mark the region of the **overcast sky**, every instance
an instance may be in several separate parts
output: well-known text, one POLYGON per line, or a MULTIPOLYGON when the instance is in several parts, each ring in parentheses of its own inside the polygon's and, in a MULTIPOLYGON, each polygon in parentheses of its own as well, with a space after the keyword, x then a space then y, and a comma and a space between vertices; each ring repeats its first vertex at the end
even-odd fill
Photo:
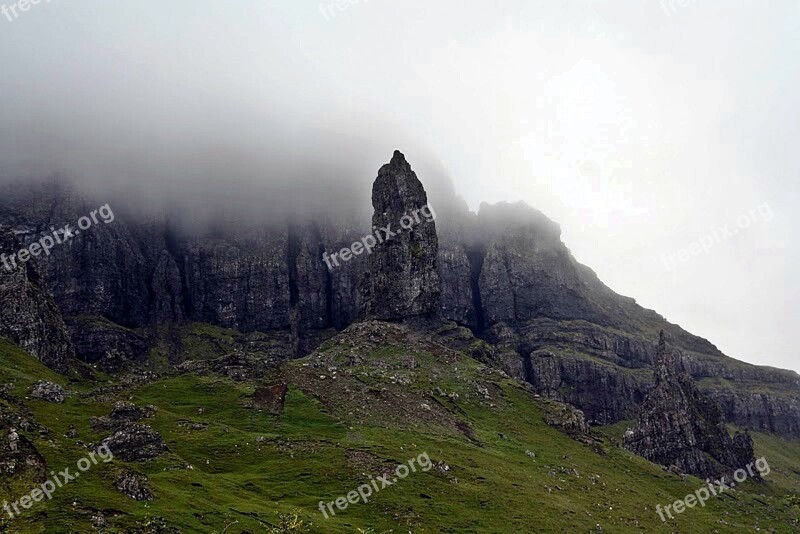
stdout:
MULTIPOLYGON (((199 182, 333 183, 346 175, 370 182, 379 166, 399 147, 417 169, 440 169, 475 210, 481 201, 524 200, 561 224, 565 243, 611 287, 718 345, 727 354, 750 362, 800 370, 793 328, 800 318, 797 299, 798 251, 790 232, 798 226, 800 111, 800 41, 797 36, 799 1, 651 0, 462 2, 453 0, 354 0, 340 2, 245 0, 230 2, 203 0, 51 0, 0 18, 0 152, 3 174, 64 172, 100 180, 199 182)), ((307 195, 310 206, 325 202, 327 194, 307 195)))

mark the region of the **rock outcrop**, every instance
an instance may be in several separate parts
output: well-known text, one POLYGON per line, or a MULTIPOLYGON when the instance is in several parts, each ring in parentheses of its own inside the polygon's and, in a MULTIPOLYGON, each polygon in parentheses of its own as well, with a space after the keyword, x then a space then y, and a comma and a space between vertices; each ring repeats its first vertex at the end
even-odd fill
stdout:
POLYGON ((381 168, 373 186, 372 199, 374 214, 372 219, 373 235, 377 241, 368 259, 368 268, 362 284, 365 313, 368 318, 383 320, 397 320, 418 316, 431 316, 439 312, 440 284, 438 261, 438 241, 435 222, 435 211, 431 210, 425 190, 401 152, 395 151, 392 161, 381 168))
POLYGON ((15 428, 4 428, 0 424, 0 475, 4 478, 18 477, 28 479, 40 484, 47 478, 47 462, 32 442, 25 437, 18 434, 15 428))
POLYGON ((48 292, 45 282, 41 277, 35 257, 21 265, 18 260, 12 262, 10 257, 16 254, 23 246, 10 229, 0 227, 0 252, 3 256, 3 260, 0 264, 0 331, 0 337, 8 338, 51 368, 64 372, 68 372, 74 352, 68 333, 59 309, 48 292))
POLYGON ((148 342, 146 338, 130 329, 115 323, 103 317, 87 316, 65 317, 65 322, 76 352, 83 362, 96 366, 105 372, 114 373, 122 371, 131 364, 141 364, 146 358, 148 350, 148 342))
POLYGON ((114 405, 109 415, 101 417, 93 417, 91 420, 92 427, 96 430, 103 430, 120 429, 131 423, 136 423, 144 419, 152 417, 157 411, 156 407, 151 405, 145 406, 139 406, 130 402, 122 401, 118 401, 114 405))
POLYGON ((114 457, 127 462, 137 462, 155 458, 165 453, 168 449, 161 435, 149 426, 136 423, 127 423, 102 442, 112 453, 114 457))
POLYGON ((33 386, 31 394, 31 397, 48 402, 60 404, 66 400, 67 394, 63 387, 54 383, 46 381, 40 381, 33 386))
POLYGON ((752 441, 747 435, 737 434, 733 439, 728 433, 720 410, 713 400, 700 393, 691 379, 681 367, 679 354, 666 343, 662 332, 659 344, 655 374, 655 387, 645 400, 642 412, 635 426, 624 434, 624 446, 633 452, 653 462, 668 467, 674 466, 682 472, 695 475, 701 478, 713 477, 732 472, 755 461, 752 441))
POLYGON ((131 499, 138 501, 153 501, 153 495, 149 487, 149 479, 144 475, 128 469, 124 469, 118 476, 115 483, 117 490, 131 499))

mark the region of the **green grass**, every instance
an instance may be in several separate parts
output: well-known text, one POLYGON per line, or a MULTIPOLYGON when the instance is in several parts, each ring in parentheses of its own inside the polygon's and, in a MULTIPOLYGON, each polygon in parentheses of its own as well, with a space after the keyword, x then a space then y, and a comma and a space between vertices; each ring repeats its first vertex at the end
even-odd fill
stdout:
MULTIPOLYGON (((40 503, 10 525, 12 532, 70 532, 91 530, 91 515, 104 511, 112 533, 160 518, 184 532, 265 532, 278 521, 278 514, 297 510, 316 532, 356 532, 357 528, 399 532, 591 532, 600 525, 604 532, 731 532, 758 528, 787 533, 798 514, 785 495, 797 489, 800 445, 769 436, 754 435, 759 453, 767 455, 774 472, 763 485, 707 502, 707 507, 690 510, 663 525, 653 509, 697 490, 703 483, 691 477, 682 479, 605 441, 599 450, 573 440, 543 423, 541 403, 519 384, 462 355, 443 354, 408 340, 396 340, 377 349, 363 351, 329 341, 323 353, 285 364, 291 384, 283 414, 272 415, 249 406, 256 384, 234 382, 218 376, 170 375, 150 384, 127 389, 118 397, 159 407, 156 415, 145 422, 163 434, 171 453, 154 461, 129 466, 148 475, 156 499, 150 503, 136 503, 114 490, 114 479, 123 462, 102 463, 56 493, 53 502, 40 503), (335 500, 366 482, 378 467, 391 468, 423 453, 450 468, 419 471, 375 494, 368 504, 354 504, 327 520, 318 512, 318 502, 335 500), (188 421, 206 424, 205 430, 191 430, 178 423, 188 421), (451 424, 456 420, 470 427, 472 440, 451 424), (476 383, 490 388, 491 400, 476 394, 476 383), (354 354, 362 359, 348 365, 354 354), (337 367, 336 379, 328 368, 337 367)), ((48 436, 28 435, 54 470, 72 466, 88 452, 76 442, 96 443, 105 436, 90 429, 89 417, 109 413, 112 402, 94 402, 91 397, 73 396, 63 406, 24 400, 38 421, 52 430, 48 436), (77 439, 63 437, 70 425, 78 429, 77 439)), ((68 383, 13 346, 0 340, 0 382, 14 382, 20 391, 41 378, 68 383)), ((15 500, 29 490, 29 481, 19 481, 0 489, 0 499, 15 500)))
POLYGON ((63 385, 67 383, 67 379, 48 368, 43 364, 29 355, 17 346, 4 338, 0 338, 0 354, 2 358, 0 368, 0 384, 14 384, 14 394, 26 394, 29 387, 39 380, 46 380, 63 385))

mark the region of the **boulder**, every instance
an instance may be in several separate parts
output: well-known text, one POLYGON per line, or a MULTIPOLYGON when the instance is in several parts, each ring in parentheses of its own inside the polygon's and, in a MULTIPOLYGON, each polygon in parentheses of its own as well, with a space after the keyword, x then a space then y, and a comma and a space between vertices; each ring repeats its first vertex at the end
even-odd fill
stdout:
POLYGON ((33 398, 53 403, 62 403, 66 400, 67 396, 66 392, 63 387, 54 383, 46 381, 41 381, 36 383, 33 387, 31 394, 33 398))
POLYGON ((128 462, 135 462, 152 459, 166 453, 168 449, 161 435, 149 426, 136 423, 130 423, 123 426, 112 435, 103 440, 103 445, 107 446, 115 458, 128 462))
POLYGON ((149 487, 149 479, 144 475, 131 470, 126 469, 119 474, 116 480, 115 485, 118 490, 126 496, 137 501, 153 501, 153 496, 149 487))

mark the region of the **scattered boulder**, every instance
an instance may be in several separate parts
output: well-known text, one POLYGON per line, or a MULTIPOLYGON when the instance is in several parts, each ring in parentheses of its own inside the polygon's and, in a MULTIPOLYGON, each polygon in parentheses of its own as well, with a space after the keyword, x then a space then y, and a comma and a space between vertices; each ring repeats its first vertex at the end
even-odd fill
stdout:
POLYGON ((157 410, 157 407, 151 405, 143 407, 138 406, 130 402, 123 401, 115 403, 109 416, 113 421, 130 422, 136 422, 153 416, 157 410))
POLYGON ((547 424, 574 438, 582 438, 590 436, 591 429, 582 411, 570 405, 547 399, 542 404, 545 408, 544 419, 547 424))
POLYGON ((143 419, 148 418, 153 416, 158 409, 154 406, 138 406, 130 402, 120 401, 115 403, 110 414, 102 417, 91 417, 91 423, 92 427, 97 430, 104 430, 117 429, 129 423, 136 423, 143 419))
POLYGON ((253 361, 242 352, 237 351, 229 354, 219 359, 210 362, 211 369, 215 372, 238 382, 242 382, 251 379, 254 375, 255 366, 253 361))
POLYGON ((203 431, 208 428, 208 424, 204 423, 186 420, 181 420, 177 422, 178 427, 184 429, 195 431, 203 431))
POLYGON ((237 382, 242 382, 255 379, 262 376, 275 366, 275 360, 259 358, 243 351, 237 350, 219 358, 205 361, 195 360, 189 360, 177 366, 180 371, 201 375, 213 372, 229 378, 237 382))
POLYGON ((149 426, 136 423, 128 423, 118 430, 111 436, 102 441, 109 448, 115 457, 123 461, 132 462, 147 460, 155 458, 168 451, 167 447, 161 435, 149 426))
POLYGON ((54 383, 46 381, 40 381, 33 386, 31 397, 53 403, 62 403, 66 400, 67 396, 66 392, 63 387, 54 383))
POLYGON ((131 470, 124 470, 118 476, 115 484, 117 489, 126 496, 137 501, 149 501, 153 500, 153 496, 149 486, 149 480, 145 475, 131 470))

